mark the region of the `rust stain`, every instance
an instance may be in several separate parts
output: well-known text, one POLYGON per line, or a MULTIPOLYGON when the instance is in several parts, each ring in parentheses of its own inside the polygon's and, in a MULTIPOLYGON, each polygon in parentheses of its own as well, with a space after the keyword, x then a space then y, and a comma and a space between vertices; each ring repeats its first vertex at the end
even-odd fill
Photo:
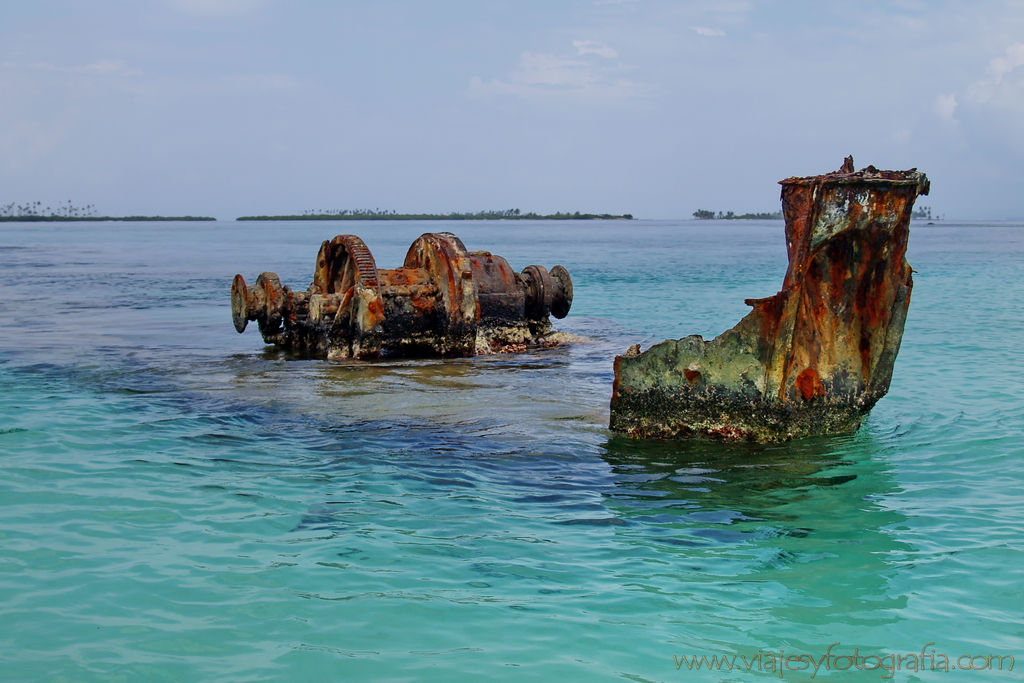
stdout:
POLYGON ((371 328, 381 324, 384 320, 385 316, 383 303, 381 297, 378 296, 371 299, 367 304, 367 327, 371 328))
POLYGON ((816 397, 821 397, 825 396, 825 389, 816 371, 812 368, 807 368, 796 377, 795 384, 797 386, 804 401, 808 401, 816 397))
POLYGON ((418 314, 423 315, 434 312, 436 308, 436 294, 431 296, 425 296, 416 291, 410 293, 409 299, 413 308, 418 314))

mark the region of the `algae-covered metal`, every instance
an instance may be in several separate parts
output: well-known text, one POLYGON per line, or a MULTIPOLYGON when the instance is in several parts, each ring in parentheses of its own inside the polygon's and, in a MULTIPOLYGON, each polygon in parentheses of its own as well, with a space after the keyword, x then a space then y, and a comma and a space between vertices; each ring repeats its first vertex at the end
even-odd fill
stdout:
POLYGON ((370 251, 359 237, 344 234, 323 242, 318 253, 312 282, 305 291, 294 291, 282 284, 275 273, 262 273, 251 288, 240 274, 235 276, 231 292, 233 322, 238 333, 244 331, 249 320, 256 321, 266 343, 330 358, 374 359, 383 355, 428 355, 455 356, 522 351, 533 345, 555 345, 560 341, 549 320, 549 314, 561 319, 569 313, 573 295, 571 278, 566 268, 531 265, 517 274, 504 258, 485 251, 468 251, 457 236, 446 232, 424 234, 411 245, 402 267, 391 270, 378 268, 370 251))
POLYGON ((731 330, 708 342, 698 335, 662 342, 641 353, 637 345, 615 359, 615 378, 611 402, 611 429, 637 437, 700 438, 769 442, 811 435, 854 431, 871 407, 888 391, 904 328, 912 287, 911 269, 905 257, 912 209, 917 195, 928 193, 929 181, 918 171, 880 171, 871 166, 855 172, 850 156, 839 171, 819 176, 781 180, 789 267, 781 291, 770 298, 745 300, 754 309, 731 330))

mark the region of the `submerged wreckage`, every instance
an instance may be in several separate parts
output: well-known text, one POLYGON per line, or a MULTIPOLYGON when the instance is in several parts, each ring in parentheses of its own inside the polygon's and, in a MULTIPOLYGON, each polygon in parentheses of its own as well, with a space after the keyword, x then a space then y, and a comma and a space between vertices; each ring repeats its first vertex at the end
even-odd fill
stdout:
POLYGON ((789 267, 780 292, 770 298, 745 300, 754 309, 734 327, 709 342, 697 335, 662 342, 641 353, 637 344, 615 359, 610 428, 635 437, 692 438, 766 442, 855 430, 871 407, 887 392, 904 328, 912 286, 911 269, 905 257, 912 209, 917 195, 929 193, 927 176, 917 171, 880 171, 871 166, 855 172, 850 156, 839 171, 819 176, 781 180, 789 267))
POLYGON ((316 262, 313 281, 305 291, 294 291, 281 283, 276 273, 263 272, 250 288, 240 274, 235 276, 231 291, 232 318, 237 332, 243 332, 249 321, 256 321, 266 343, 332 359, 348 358, 371 359, 386 355, 470 356, 476 354, 524 351, 530 346, 557 345, 559 338, 548 317, 565 318, 574 298, 569 272, 560 265, 549 270, 533 264, 517 274, 504 258, 485 251, 467 251, 461 240, 449 232, 423 234, 412 245, 400 269, 378 269, 372 255, 360 237, 344 234, 322 243, 316 262))

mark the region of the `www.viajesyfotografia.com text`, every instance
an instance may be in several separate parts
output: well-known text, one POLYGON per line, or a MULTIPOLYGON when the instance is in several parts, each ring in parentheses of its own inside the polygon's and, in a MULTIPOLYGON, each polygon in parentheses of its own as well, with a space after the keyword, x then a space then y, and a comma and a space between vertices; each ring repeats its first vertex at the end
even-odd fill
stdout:
POLYGON ((672 655, 676 669, 697 670, 707 669, 721 671, 744 670, 775 674, 782 679, 787 672, 809 674, 813 679, 821 669, 843 671, 853 669, 865 671, 878 671, 883 679, 892 678, 897 671, 939 671, 972 670, 1013 671, 1014 659, 1012 655, 985 654, 961 655, 954 658, 930 648, 935 642, 929 642, 917 653, 860 654, 860 648, 854 648, 852 653, 834 653, 832 649, 842 645, 838 641, 830 644, 825 653, 819 655, 786 653, 782 648, 777 652, 761 650, 751 656, 736 654, 730 656, 720 655, 672 655))

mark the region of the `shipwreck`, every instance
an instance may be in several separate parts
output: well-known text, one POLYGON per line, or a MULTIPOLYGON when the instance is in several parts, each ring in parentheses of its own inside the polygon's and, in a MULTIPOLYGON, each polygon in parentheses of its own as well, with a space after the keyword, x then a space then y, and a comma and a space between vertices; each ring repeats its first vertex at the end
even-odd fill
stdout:
POLYGON ((558 345, 566 338, 555 331, 548 317, 564 318, 570 310, 573 296, 572 281, 566 268, 531 265, 517 274, 503 257, 484 251, 468 251, 460 239, 449 232, 423 234, 411 246, 401 268, 380 270, 365 243, 355 235, 340 235, 323 243, 316 258, 313 281, 304 292, 282 285, 276 273, 263 272, 250 288, 240 274, 235 276, 231 289, 232 322, 239 333, 244 331, 249 321, 256 321, 264 342, 307 355, 339 359, 374 359, 383 356, 466 356, 524 351, 532 347, 558 345))
POLYGON ((919 171, 885 171, 869 166, 856 172, 849 156, 839 171, 812 177, 793 177, 780 181, 789 265, 780 292, 768 298, 745 300, 754 309, 733 328, 708 341, 697 335, 661 342, 642 352, 637 344, 615 359, 610 429, 638 438, 683 438, 765 442, 856 431, 865 415, 888 390, 905 325, 912 289, 912 270, 905 257, 911 215, 916 196, 929 194, 929 180, 919 171))

